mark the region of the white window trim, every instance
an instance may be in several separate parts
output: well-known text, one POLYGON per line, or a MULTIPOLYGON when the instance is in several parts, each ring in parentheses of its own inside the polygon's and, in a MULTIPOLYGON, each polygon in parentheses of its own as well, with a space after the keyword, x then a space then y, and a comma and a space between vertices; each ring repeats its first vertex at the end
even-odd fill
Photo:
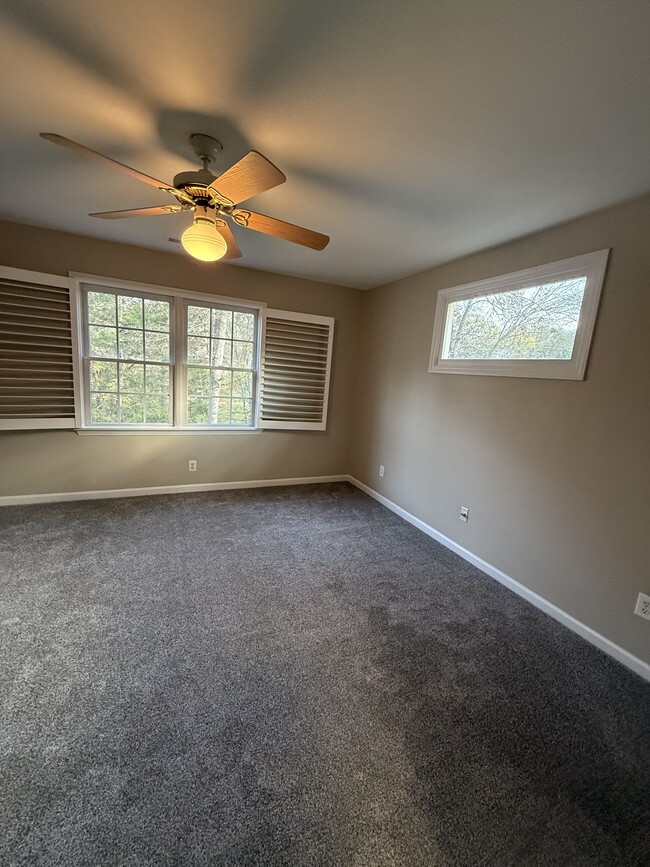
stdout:
POLYGON ((584 380, 610 249, 594 252, 504 275, 441 290, 437 299, 429 372, 477 375, 584 380), (493 360, 489 359, 469 360, 441 359, 450 304, 457 301, 489 294, 512 291, 532 285, 586 276, 586 283, 571 360, 493 360))
POLYGON ((73 368, 75 384, 75 423, 78 434, 216 434, 255 433, 259 431, 260 385, 259 369, 260 365, 265 303, 205 293, 200 293, 152 284, 122 280, 77 272, 69 272, 73 345, 73 368), (170 323, 171 357, 174 397, 172 403, 173 419, 171 424, 145 425, 104 425, 89 423, 86 402, 86 373, 83 362, 86 353, 83 303, 85 290, 81 287, 96 286, 98 290, 107 289, 143 297, 168 296, 179 302, 172 305, 173 319, 170 323), (193 425, 183 424, 185 405, 184 391, 185 365, 175 357, 178 344, 175 334, 182 335, 188 302, 199 301, 207 304, 254 310, 257 314, 255 393, 255 415, 250 426, 233 425, 229 426, 193 425))

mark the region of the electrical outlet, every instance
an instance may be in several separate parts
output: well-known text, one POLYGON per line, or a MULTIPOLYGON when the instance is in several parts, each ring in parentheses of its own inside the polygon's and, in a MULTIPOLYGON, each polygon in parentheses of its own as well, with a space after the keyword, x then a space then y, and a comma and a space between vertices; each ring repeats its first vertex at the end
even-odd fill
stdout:
POLYGON ((468 521, 469 513, 469 508, 467 507, 462 506, 460 510, 460 516, 459 514, 460 519, 463 523, 468 521))
POLYGON ((650 596, 643 593, 639 593, 634 611, 634 613, 646 619, 650 620, 650 596))
POLYGON ((191 472, 197 471, 197 460, 189 460, 188 463, 188 470, 191 472))
POLYGON ((383 465, 380 465, 379 470, 379 475, 380 477, 384 477, 384 469, 385 469, 383 465))

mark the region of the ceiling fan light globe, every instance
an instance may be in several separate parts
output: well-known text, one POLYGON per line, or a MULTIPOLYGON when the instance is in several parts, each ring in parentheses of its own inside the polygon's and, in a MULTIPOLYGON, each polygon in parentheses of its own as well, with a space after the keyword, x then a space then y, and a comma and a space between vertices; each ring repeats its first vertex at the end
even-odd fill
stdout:
POLYGON ((201 220, 197 220, 182 233, 181 240, 182 246, 189 255, 198 260, 206 262, 213 262, 223 258, 227 251, 227 242, 212 223, 201 220))

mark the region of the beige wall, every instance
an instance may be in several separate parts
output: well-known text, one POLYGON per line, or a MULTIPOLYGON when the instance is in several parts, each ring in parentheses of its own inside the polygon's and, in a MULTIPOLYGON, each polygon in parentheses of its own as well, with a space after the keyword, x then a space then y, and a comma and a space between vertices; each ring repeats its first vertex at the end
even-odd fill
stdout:
POLYGON ((75 271, 267 302, 270 307, 333 316, 336 320, 328 428, 323 432, 266 432, 255 434, 77 436, 74 432, 16 432, 0 434, 0 495, 183 484, 240 480, 314 476, 347 473, 353 401, 353 383, 350 372, 356 370, 361 294, 358 290, 227 265, 203 266, 179 254, 161 252, 0 221, 0 264, 63 275, 75 271), (198 471, 188 474, 187 463, 190 458, 198 459, 198 471))
POLYGON ((360 381, 352 474, 441 532, 642 659, 650 661, 650 625, 632 613, 638 591, 650 592, 650 198, 643 198, 364 293, 360 381), (612 251, 586 382, 433 374, 427 372, 437 290, 449 287, 608 247, 612 251), (468 524, 458 521, 460 505, 471 508, 468 524), (380 463, 386 467, 383 480, 377 475, 380 463))

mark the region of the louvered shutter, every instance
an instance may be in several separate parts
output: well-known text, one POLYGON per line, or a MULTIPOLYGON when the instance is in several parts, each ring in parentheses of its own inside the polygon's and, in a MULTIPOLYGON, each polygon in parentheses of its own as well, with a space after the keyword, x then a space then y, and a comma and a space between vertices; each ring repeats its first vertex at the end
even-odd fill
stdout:
POLYGON ((70 296, 67 278, 0 266, 0 429, 61 428, 75 428, 75 403, 70 296))
POLYGON ((261 390, 260 423, 261 428, 307 430, 324 430, 326 425, 334 324, 334 318, 274 310, 266 310, 261 377, 261 390))

